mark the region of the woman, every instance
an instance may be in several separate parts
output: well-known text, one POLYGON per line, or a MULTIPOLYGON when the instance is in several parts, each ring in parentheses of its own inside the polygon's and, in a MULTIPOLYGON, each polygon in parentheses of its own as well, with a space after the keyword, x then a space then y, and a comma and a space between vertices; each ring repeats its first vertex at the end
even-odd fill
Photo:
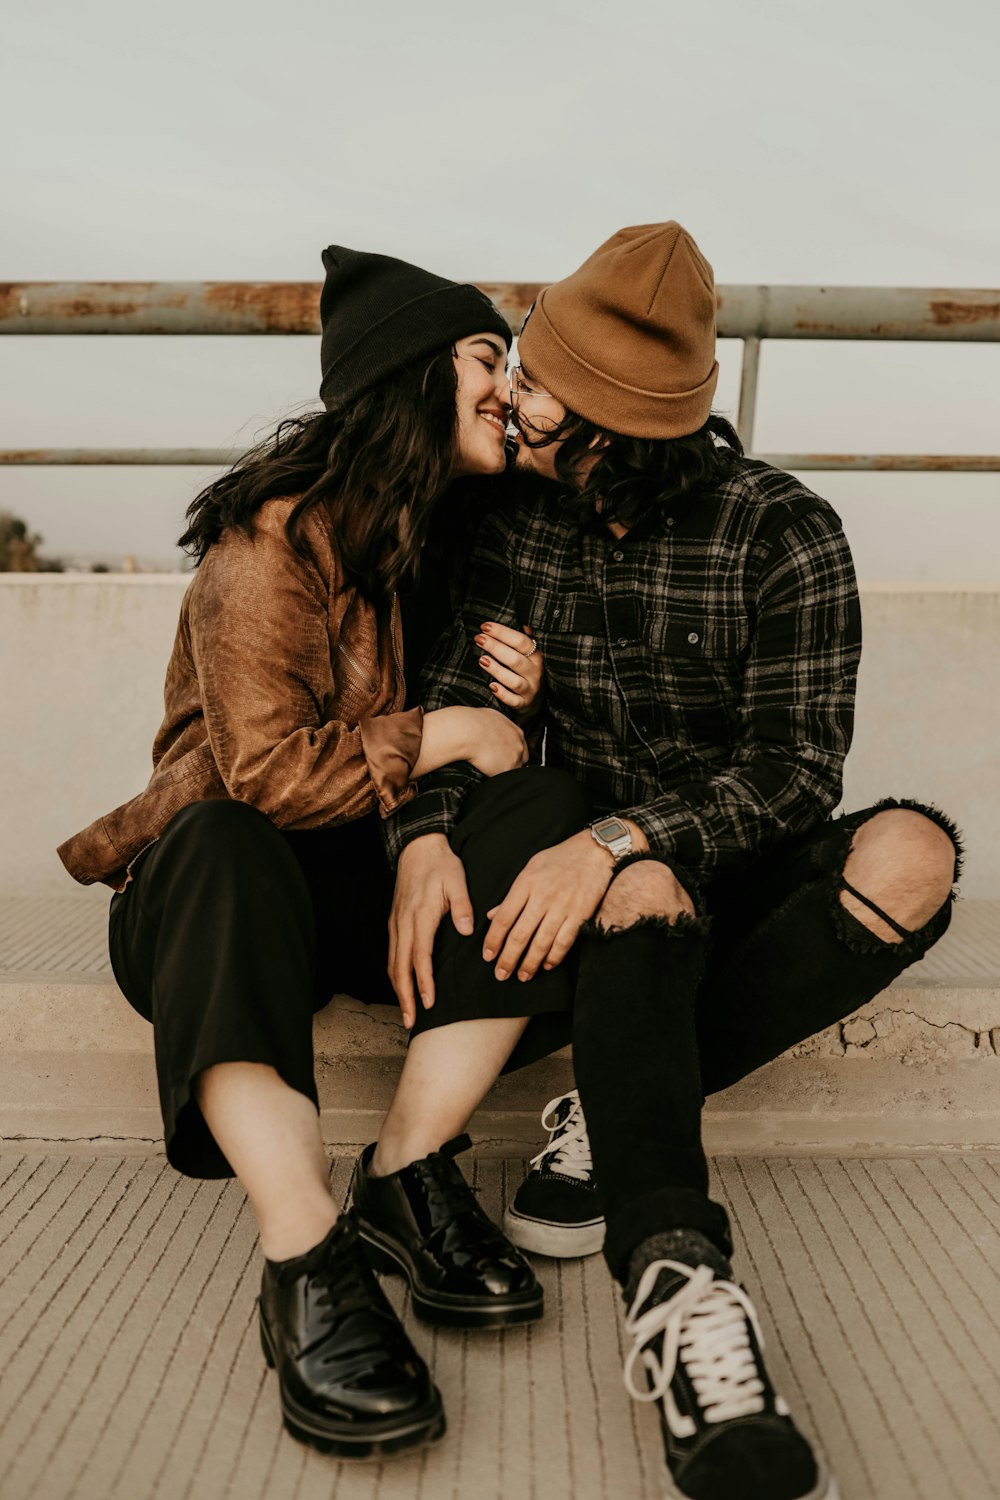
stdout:
MULTIPOLYGON (((371 1272, 350 1215, 340 1217, 330 1195, 313 1072, 312 1016, 336 991, 391 1001, 385 966, 392 879, 380 846, 378 821, 413 796, 415 779, 454 761, 471 761, 487 778, 522 767, 528 757, 523 734, 511 719, 492 708, 454 707, 430 713, 405 707, 398 589, 412 585, 435 505, 456 478, 504 470, 509 327, 484 295, 394 259, 329 247, 322 304, 323 413, 282 424, 272 439, 196 497, 183 541, 200 565, 184 600, 165 690, 166 714, 153 747, 154 772, 146 791, 67 841, 58 852, 75 879, 113 885, 109 940, 116 979, 133 1006, 152 1022, 167 1155, 178 1170, 199 1177, 239 1176, 255 1209, 265 1258, 260 1313, 263 1352, 278 1371, 285 1424, 302 1440, 347 1456, 381 1454, 435 1439, 445 1430, 440 1396, 371 1272)), ((471 1201, 460 1203, 432 1162, 421 1191, 432 1206, 447 1200, 486 1277, 462 1303, 472 1322, 510 1322, 541 1314, 541 1293, 529 1268, 471 1201)), ((497 625, 489 665, 496 697, 511 707, 528 703, 541 677, 529 637, 497 625)), ((439 1047, 440 1078, 404 1069, 406 1108, 427 1111, 429 1136, 439 1145, 456 1107, 447 1083, 461 1068, 439 1047)))

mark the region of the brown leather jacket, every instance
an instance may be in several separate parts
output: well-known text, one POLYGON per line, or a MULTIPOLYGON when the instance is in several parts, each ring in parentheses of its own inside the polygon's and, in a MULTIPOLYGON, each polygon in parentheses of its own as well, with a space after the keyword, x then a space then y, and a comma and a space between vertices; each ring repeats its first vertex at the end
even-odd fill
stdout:
POLYGON ((85 885, 101 881, 121 891, 128 882, 130 865, 181 808, 198 801, 228 797, 255 805, 280 828, 307 829, 352 821, 378 808, 385 817, 415 794, 409 778, 422 744, 422 709, 403 710, 402 632, 398 603, 380 611, 345 581, 334 552, 326 512, 316 506, 303 521, 311 559, 302 560, 287 541, 284 526, 296 499, 269 500, 256 515, 253 539, 231 529, 210 549, 185 595, 165 685, 165 716, 153 744, 153 773, 146 790, 64 842, 57 852, 71 875, 85 885))

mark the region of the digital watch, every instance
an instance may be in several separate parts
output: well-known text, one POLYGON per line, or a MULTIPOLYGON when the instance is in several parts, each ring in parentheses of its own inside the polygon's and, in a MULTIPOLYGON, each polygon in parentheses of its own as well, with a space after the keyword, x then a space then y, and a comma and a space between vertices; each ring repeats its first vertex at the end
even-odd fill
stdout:
POLYGON ((621 819, 614 817, 606 817, 595 821, 590 826, 590 832, 595 841, 610 852, 616 863, 633 852, 632 836, 629 829, 621 819))

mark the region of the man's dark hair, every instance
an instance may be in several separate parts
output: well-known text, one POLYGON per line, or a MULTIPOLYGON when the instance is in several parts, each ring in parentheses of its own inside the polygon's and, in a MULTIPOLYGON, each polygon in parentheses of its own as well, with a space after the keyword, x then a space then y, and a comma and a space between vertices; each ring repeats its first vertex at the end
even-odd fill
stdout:
POLYGON ((556 475, 569 489, 567 501, 583 520, 592 520, 599 504, 601 523, 614 520, 629 528, 655 507, 665 506, 693 491, 711 486, 729 471, 735 457, 743 454, 743 446, 733 425, 723 416, 711 412, 704 425, 692 434, 670 439, 634 438, 606 430, 569 411, 556 428, 538 437, 521 434, 527 446, 535 448, 563 442, 555 458, 556 475), (600 456, 580 485, 578 476, 581 463, 596 449, 600 456))
POLYGON ((314 413, 282 420, 275 432, 244 456, 229 472, 203 489, 187 509, 188 528, 178 543, 200 563, 213 543, 231 526, 252 536, 254 515, 268 499, 299 496, 285 526, 289 542, 302 557, 309 555, 299 522, 312 507, 323 505, 330 520, 337 552, 348 579, 368 598, 380 602, 417 575, 420 555, 435 506, 449 485, 455 459, 457 378, 450 348, 394 374, 390 379, 362 394, 341 411, 314 413))

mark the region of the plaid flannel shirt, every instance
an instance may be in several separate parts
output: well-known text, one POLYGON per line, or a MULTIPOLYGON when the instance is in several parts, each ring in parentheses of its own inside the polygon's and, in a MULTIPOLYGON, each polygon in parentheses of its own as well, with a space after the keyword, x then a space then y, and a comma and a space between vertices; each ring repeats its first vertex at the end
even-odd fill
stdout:
MULTIPOLYGON (((472 637, 487 619, 518 627, 530 622, 545 658, 543 717, 546 764, 563 768, 591 790, 596 811, 630 818, 645 832, 651 847, 681 865, 696 884, 718 869, 737 867, 790 833, 807 830, 828 816, 841 798, 843 762, 851 740, 856 676, 860 653, 860 609, 851 555, 836 512, 793 477, 756 461, 740 458, 712 491, 683 498, 655 511, 618 540, 597 520, 581 524, 557 488, 487 518, 480 529, 453 622, 424 664, 419 699, 429 710, 453 704, 496 707, 472 637)), ((422 778, 418 796, 383 824, 386 850, 393 864, 407 842, 426 833, 451 831, 478 772, 463 763, 422 778)))

